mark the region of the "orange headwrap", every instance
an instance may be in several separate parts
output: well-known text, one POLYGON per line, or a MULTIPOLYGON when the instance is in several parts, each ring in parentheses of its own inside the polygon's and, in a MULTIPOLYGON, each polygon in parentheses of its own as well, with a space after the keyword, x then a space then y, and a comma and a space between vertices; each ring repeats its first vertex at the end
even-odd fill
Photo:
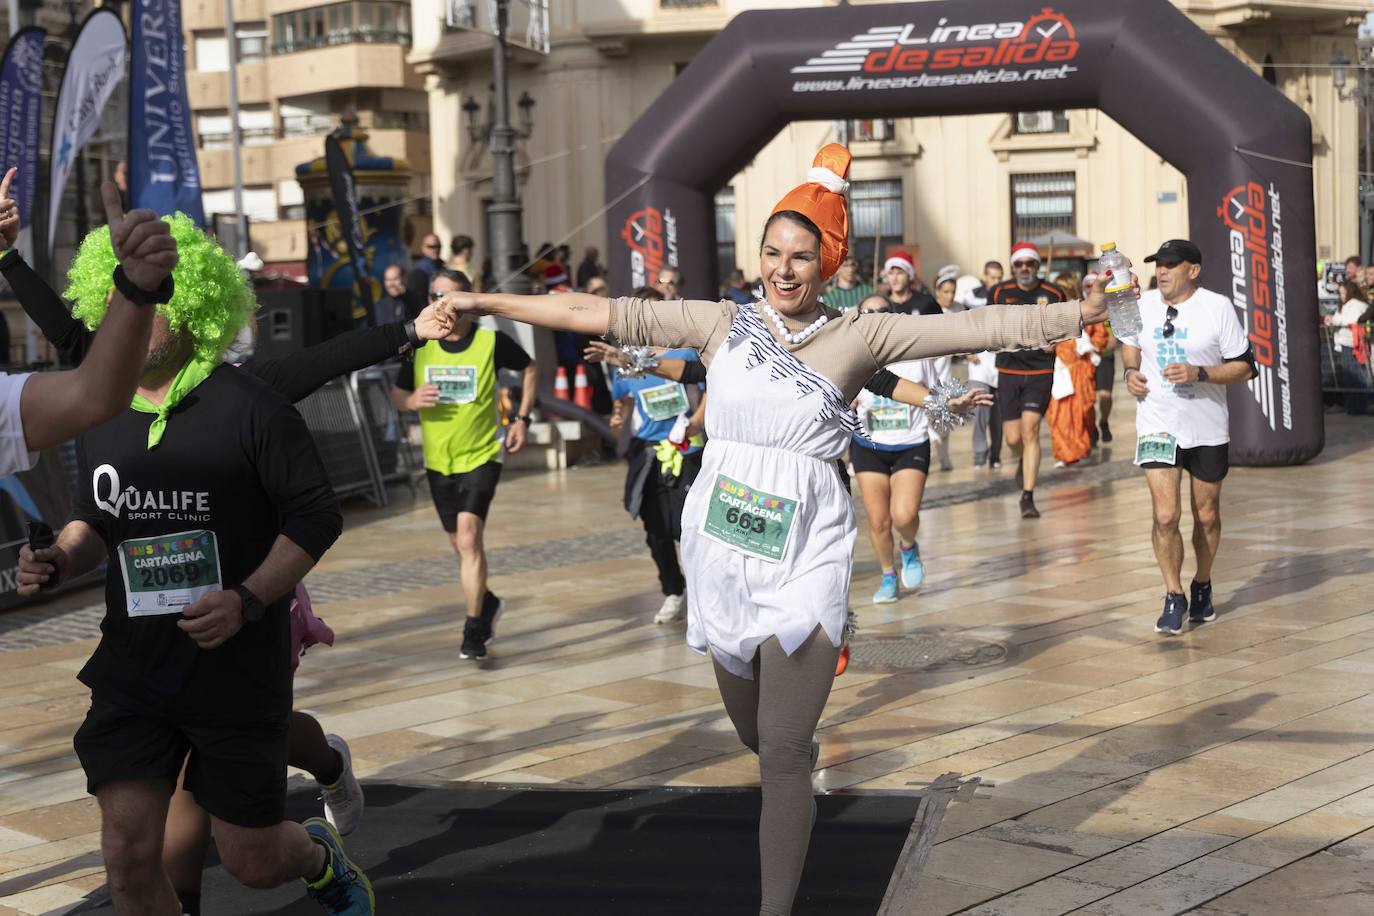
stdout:
POLYGON ((822 279, 828 279, 834 274, 847 255, 848 221, 844 192, 848 189, 847 176, 852 156, 847 148, 839 144, 828 144, 819 151, 813 161, 813 167, 808 173, 807 182, 793 189, 774 207, 773 213, 789 210, 799 212, 811 220, 821 230, 821 254, 822 279))

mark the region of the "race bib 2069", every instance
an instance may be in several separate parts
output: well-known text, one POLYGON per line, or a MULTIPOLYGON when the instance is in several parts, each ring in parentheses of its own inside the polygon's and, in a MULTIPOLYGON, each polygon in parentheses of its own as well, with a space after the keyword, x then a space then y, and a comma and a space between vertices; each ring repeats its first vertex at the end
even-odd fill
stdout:
POLYGON ((127 611, 130 617, 176 614, 204 595, 222 589, 216 536, 212 531, 195 530, 161 536, 123 541, 117 549, 126 592, 127 611))

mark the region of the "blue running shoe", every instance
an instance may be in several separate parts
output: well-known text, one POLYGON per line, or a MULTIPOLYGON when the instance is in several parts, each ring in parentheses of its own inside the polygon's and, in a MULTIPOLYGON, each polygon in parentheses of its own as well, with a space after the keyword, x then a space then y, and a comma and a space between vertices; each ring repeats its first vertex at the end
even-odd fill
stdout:
POLYGON ((914 542, 909 549, 899 545, 899 551, 901 562, 900 572, 901 586, 907 589, 917 589, 922 585, 925 575, 924 566, 920 556, 918 543, 914 542))
POLYGON ((1189 613, 1189 622, 1194 625, 1215 620, 1216 614, 1212 601, 1212 586, 1210 581, 1203 583, 1192 581, 1191 586, 1191 597, 1189 613))
POLYGON ((1187 598, 1182 593, 1166 593, 1164 611, 1154 627, 1156 632, 1168 635, 1181 635, 1183 624, 1183 618, 1188 609, 1187 598))
POLYGON ((881 584, 873 597, 873 604, 895 603, 898 599, 898 580, 897 573, 883 573, 881 584))
POLYGON ((322 818, 311 818, 302 824, 310 836, 325 847, 329 857, 324 877, 317 882, 306 882, 309 895, 331 916, 375 916, 375 899, 370 881, 348 858, 339 835, 332 825, 322 818))

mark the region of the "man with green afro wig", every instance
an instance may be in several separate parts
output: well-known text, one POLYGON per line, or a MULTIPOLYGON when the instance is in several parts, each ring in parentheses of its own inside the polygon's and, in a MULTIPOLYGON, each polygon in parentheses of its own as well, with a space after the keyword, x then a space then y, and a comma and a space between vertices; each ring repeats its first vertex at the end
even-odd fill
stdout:
MULTIPOLYGON (((165 324, 171 336, 149 354, 150 359, 177 359, 190 353, 203 370, 217 365, 230 342, 252 320, 255 304, 251 288, 228 254, 185 215, 180 213, 166 218, 180 258, 172 273, 175 289, 170 301, 157 306, 158 325, 165 324)), ((68 272, 69 284, 65 297, 75 302, 71 313, 93 331, 102 324, 113 287, 112 273, 116 264, 108 227, 101 227, 86 235, 68 272)))
MULTIPOLYGON (((342 517, 310 432, 293 406, 261 380, 222 359, 226 346, 253 316, 254 298, 231 258, 183 214, 162 220, 180 257, 167 280, 148 299, 158 304, 136 389, 122 413, 78 439, 78 487, 71 518, 50 549, 20 551, 21 595, 107 567, 102 640, 78 676, 92 691, 91 709, 73 741, 91 793, 99 800, 108 883, 116 912, 175 916, 183 911, 162 859, 164 823, 185 760, 184 787, 210 819, 219 855, 227 871, 249 887, 270 888, 299 878, 325 911, 340 916, 371 916, 376 909, 369 881, 348 859, 337 831, 322 817, 299 823, 285 820, 292 654, 289 603, 295 588, 341 533, 342 517)), ((110 225, 85 237, 69 274, 73 316, 97 329, 120 296, 140 296, 115 254, 127 233, 115 213, 110 225)))

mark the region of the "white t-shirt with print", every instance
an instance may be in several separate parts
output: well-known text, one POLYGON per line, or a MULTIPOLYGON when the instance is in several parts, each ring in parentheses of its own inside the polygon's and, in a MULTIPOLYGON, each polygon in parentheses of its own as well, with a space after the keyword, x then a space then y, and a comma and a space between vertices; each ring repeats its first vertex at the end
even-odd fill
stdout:
POLYGON ((1136 424, 1138 435, 1165 433, 1175 435, 1179 449, 1229 443, 1229 421, 1225 386, 1211 382, 1174 384, 1165 380, 1161 372, 1166 365, 1178 363, 1210 368, 1245 355, 1250 345, 1230 300, 1214 292, 1199 288, 1190 298, 1178 304, 1172 337, 1162 335, 1168 309, 1158 290, 1145 291, 1140 298, 1142 330, 1138 336, 1122 338, 1122 343, 1142 350, 1142 370, 1150 393, 1138 402, 1136 424))
MULTIPOLYGON (((929 440, 927 412, 921 408, 876 395, 864 388, 857 397, 856 410, 862 425, 862 437, 880 446, 916 446, 929 440)), ((891 364, 885 368, 900 378, 921 384, 929 388, 941 381, 933 360, 916 360, 891 364)))
POLYGON ((31 374, 14 374, 0 373, 0 476, 6 476, 31 468, 38 458, 37 454, 29 452, 24 433, 21 411, 21 397, 22 391, 31 374))

